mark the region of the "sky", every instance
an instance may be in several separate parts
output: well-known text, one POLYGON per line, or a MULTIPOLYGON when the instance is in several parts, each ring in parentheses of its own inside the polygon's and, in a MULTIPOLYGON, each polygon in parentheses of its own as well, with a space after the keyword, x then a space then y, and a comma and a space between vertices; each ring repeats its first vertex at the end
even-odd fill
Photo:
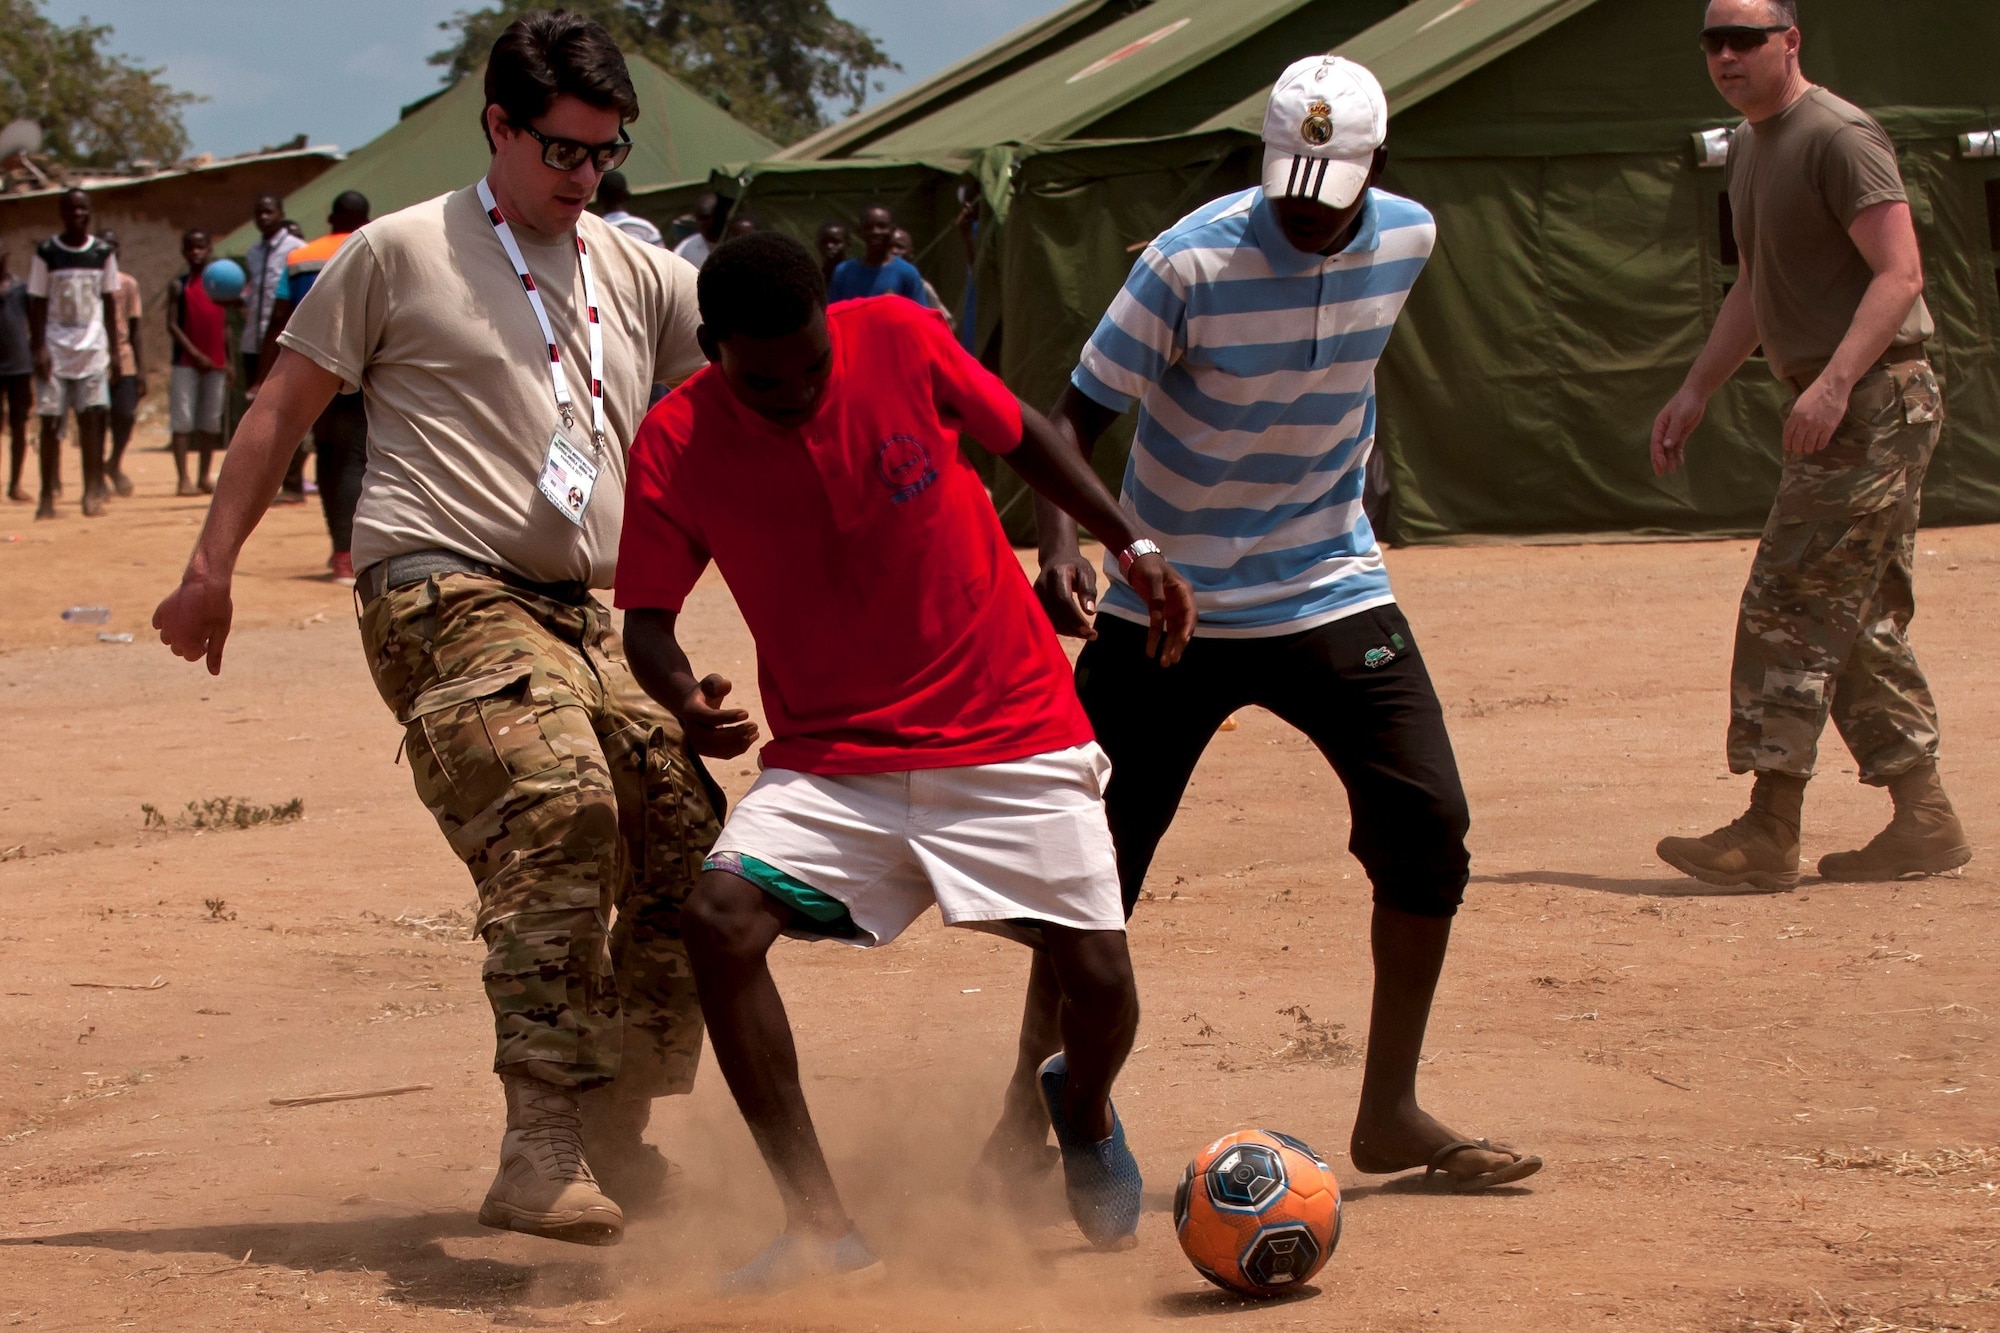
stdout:
MULTIPOLYGON (((478 8, 481 0, 43 0, 48 16, 67 25, 85 17, 115 29, 107 47, 150 67, 163 67, 166 82, 209 99, 184 111, 193 151, 224 156, 283 142, 302 132, 314 143, 354 149, 396 122, 400 108, 437 88, 439 71, 426 63, 428 55, 448 43, 438 24, 460 9, 478 8)), ((1058 0, 830 0, 836 13, 867 28, 904 68, 884 77, 887 92, 928 75, 1054 7, 1058 0)))

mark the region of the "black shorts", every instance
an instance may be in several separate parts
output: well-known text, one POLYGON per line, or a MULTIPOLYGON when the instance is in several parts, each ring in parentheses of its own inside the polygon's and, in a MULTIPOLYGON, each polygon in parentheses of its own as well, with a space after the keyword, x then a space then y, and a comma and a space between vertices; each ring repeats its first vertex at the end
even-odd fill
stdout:
POLYGON ((110 392, 110 419, 114 425, 129 426, 136 421, 140 397, 139 390, 140 382, 137 376, 119 376, 113 380, 110 392))
POLYGON ((1376 903, 1430 918, 1454 916, 1469 878, 1469 811, 1439 702, 1404 614, 1394 604, 1368 610, 1298 635, 1247 639, 1195 638, 1179 664, 1164 670, 1145 656, 1145 628, 1107 615, 1097 619, 1099 638, 1084 649, 1076 671, 1079 695, 1113 767, 1106 802, 1128 917, 1202 752, 1223 721, 1243 707, 1262 706, 1303 732, 1330 761, 1348 794, 1351 820, 1350 849, 1370 876, 1376 903))

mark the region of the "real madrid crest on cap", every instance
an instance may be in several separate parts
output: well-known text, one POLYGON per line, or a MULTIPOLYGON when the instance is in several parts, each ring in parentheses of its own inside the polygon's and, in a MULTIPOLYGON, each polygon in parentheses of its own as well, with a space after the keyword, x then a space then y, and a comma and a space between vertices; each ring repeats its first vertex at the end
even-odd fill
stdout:
POLYGON ((1326 100, 1316 98, 1310 104, 1300 130, 1301 137, 1307 145, 1317 148, 1324 147, 1331 141, 1334 131, 1331 106, 1326 100))
POLYGON ((1337 209, 1349 207, 1365 188, 1376 153, 1387 137, 1389 111, 1381 86, 1368 69, 1341 56, 1309 57, 1292 64, 1278 80, 1267 107, 1263 135, 1266 148, 1264 180, 1267 197, 1311 199, 1337 209))

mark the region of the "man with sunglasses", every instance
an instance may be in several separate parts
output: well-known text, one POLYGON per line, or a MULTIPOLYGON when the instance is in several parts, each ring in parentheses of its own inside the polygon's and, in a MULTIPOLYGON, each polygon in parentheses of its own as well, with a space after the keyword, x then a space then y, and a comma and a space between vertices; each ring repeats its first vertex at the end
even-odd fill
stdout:
POLYGON ((473 876, 507 1117, 499 1172, 478 1216, 487 1225, 586 1244, 617 1241, 627 1207, 656 1194, 670 1167, 641 1141, 652 1098, 691 1089, 703 1032, 680 928, 681 906, 717 829, 713 791, 674 719, 636 686, 606 608, 589 591, 612 586, 622 520, 627 451, 656 383, 677 384, 702 366, 693 268, 631 238, 584 208, 631 146, 623 127, 640 113, 624 59, 602 26, 574 14, 531 13, 498 38, 484 79, 491 168, 478 184, 361 226, 327 263, 277 339, 280 350, 236 436, 190 566, 153 621, 172 650, 218 672, 231 620, 230 585, 235 559, 277 488, 292 449, 339 390, 364 395, 368 456, 352 539, 363 642, 377 687, 402 724, 416 790, 473 876))
POLYGON ((1796 394, 1785 422, 1783 478, 1744 593, 1737 627, 1726 757, 1732 772, 1756 774, 1748 812, 1705 838, 1667 838, 1657 848, 1663 861, 1707 883, 1769 892, 1788 891, 1798 884, 1803 798, 1829 714, 1856 760, 1861 782, 1890 789, 1895 813, 1889 826, 1863 849, 1822 857, 1818 871, 1828 880, 1883 881, 1953 869, 1970 860, 1970 847, 1938 777, 1939 715, 1907 635, 1914 612, 1913 561, 1922 482, 1944 422, 1941 387, 1923 347, 1935 330, 1925 303, 1922 258, 1893 145, 1876 120, 1804 78, 1796 0, 1713 0, 1700 41, 1718 90, 1746 119, 1733 136, 1726 178, 1742 268, 1700 358, 1653 428, 1652 460, 1661 475, 1677 470, 1710 398, 1761 345, 1773 372, 1796 394))

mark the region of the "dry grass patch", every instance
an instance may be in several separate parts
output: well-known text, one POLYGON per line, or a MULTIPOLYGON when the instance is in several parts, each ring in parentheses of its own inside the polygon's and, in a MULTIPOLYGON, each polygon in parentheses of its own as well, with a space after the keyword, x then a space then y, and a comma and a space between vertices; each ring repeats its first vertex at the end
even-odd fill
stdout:
POLYGON ((1785 1158, 1824 1170, 1855 1171, 1879 1171, 1895 1177, 1940 1181, 1950 1177, 1978 1174, 1989 1187, 2000 1175, 2000 1148, 1986 1147, 1966 1149, 1944 1148, 1925 1154, 1904 1151, 1894 1154, 1866 1147, 1851 1153, 1824 1148, 1817 1149, 1808 1155, 1796 1155, 1785 1158))
POLYGON ((2000 1301, 2000 1280, 1987 1286, 1964 1292, 1950 1291, 1879 1314, 1862 1311, 1847 1302, 1831 1303, 1815 1291, 1810 1307, 1788 1317, 1744 1319, 1737 1326, 1737 1333, 1981 1333, 1994 1327, 1990 1319, 1963 1307, 2000 1301))

